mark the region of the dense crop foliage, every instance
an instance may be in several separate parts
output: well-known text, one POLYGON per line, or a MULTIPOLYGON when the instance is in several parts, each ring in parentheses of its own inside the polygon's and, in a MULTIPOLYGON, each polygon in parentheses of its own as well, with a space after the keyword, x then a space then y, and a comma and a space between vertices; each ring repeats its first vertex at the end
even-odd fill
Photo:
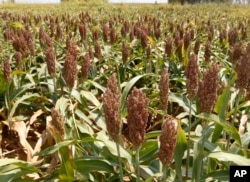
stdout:
POLYGON ((143 6, 72 3, 65 3, 55 6, 34 6, 2 5, 0 12, 0 45, 1 49, 0 94, 1 140, 0 179, 11 181, 53 181, 184 181, 188 180, 197 181, 214 180, 229 181, 229 165, 250 165, 249 153, 250 135, 249 126, 250 90, 250 12, 248 6, 187 5, 183 6, 165 5, 147 5, 143 6))

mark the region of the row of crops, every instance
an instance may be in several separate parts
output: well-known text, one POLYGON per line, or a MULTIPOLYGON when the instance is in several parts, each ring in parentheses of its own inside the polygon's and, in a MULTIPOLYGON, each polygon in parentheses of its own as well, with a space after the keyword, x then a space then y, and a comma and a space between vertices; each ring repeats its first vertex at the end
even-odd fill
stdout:
POLYGON ((230 165, 250 165, 249 152, 250 139, 249 135, 250 61, 250 12, 248 6, 232 6, 208 4, 204 5, 143 5, 86 5, 82 3, 65 3, 52 7, 48 6, 2 5, 0 25, 1 29, 0 40, 1 59, 0 86, 1 122, 0 179, 11 181, 52 181, 184 181, 189 180, 196 181, 215 180, 228 181, 230 165))

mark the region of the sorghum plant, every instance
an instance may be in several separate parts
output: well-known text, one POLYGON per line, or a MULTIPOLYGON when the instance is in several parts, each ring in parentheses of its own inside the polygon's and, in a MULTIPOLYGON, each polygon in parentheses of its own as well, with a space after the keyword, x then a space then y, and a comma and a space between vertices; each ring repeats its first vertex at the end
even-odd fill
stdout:
POLYGON ((174 152, 177 140, 177 125, 175 120, 171 118, 169 118, 163 123, 162 128, 162 133, 160 137, 160 146, 158 155, 159 159, 163 165, 163 169, 162 182, 166 182, 166 178, 167 170, 172 162, 173 156, 174 156, 174 152))
POLYGON ((164 110, 162 111, 167 112, 168 107, 168 103, 169 81, 169 76, 168 69, 166 68, 161 71, 161 76, 159 84, 159 88, 160 92, 159 91, 160 101, 159 106, 161 110, 164 110))
POLYGON ((89 53, 86 53, 84 56, 84 57, 81 68, 82 76, 83 80, 87 79, 89 71, 91 64, 91 62, 90 58, 89 53))
POLYGON ((10 73, 11 71, 10 62, 8 58, 7 57, 4 61, 3 70, 4 68, 3 72, 4 70, 4 77, 7 83, 8 82, 10 81, 10 73))
POLYGON ((127 120, 129 132, 129 138, 136 150, 136 166, 137 182, 138 182, 140 178, 139 163, 139 152, 141 143, 144 141, 146 132, 146 128, 149 114, 147 109, 148 101, 145 94, 139 89, 138 89, 134 87, 130 95, 128 96, 127 101, 127 107, 128 113, 127 120))
POLYGON ((71 47, 67 49, 66 58, 66 59, 63 66, 63 72, 62 74, 66 84, 66 86, 68 86, 71 91, 73 88, 77 79, 77 63, 76 54, 76 50, 74 50, 75 46, 69 46, 71 47))
POLYGON ((199 83, 198 95, 200 103, 200 112, 203 112, 210 113, 213 111, 215 103, 217 99, 218 78, 218 75, 219 67, 217 63, 213 63, 210 68, 204 71, 203 74, 202 80, 199 83))
POLYGON ((52 47, 48 48, 48 49, 45 54, 46 58, 47 66, 49 75, 54 78, 56 76, 56 72, 55 61, 56 61, 55 54, 53 47, 52 47))
POLYGON ((109 79, 107 84, 107 88, 104 94, 103 99, 103 104, 104 114, 108 132, 110 136, 114 141, 119 143, 120 123, 121 125, 119 113, 120 99, 120 93, 117 82, 116 75, 117 74, 113 74, 109 79))

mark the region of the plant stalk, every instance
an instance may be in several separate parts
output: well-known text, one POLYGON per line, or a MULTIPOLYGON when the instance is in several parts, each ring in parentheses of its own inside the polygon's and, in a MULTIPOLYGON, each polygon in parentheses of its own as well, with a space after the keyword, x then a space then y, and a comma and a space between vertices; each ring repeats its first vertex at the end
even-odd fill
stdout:
POLYGON ((140 180, 140 167, 139 158, 140 146, 138 146, 136 150, 135 159, 135 163, 136 167, 135 165, 136 169, 136 182, 139 182, 140 180))
POLYGON ((118 142, 116 142, 117 153, 118 155, 119 167, 120 181, 121 182, 123 182, 123 173, 122 164, 120 152, 120 147, 118 142))
POLYGON ((190 100, 189 105, 189 114, 188 129, 188 134, 187 147, 187 151, 186 166, 186 179, 188 179, 189 166, 190 156, 190 141, 191 125, 191 120, 192 114, 191 116, 192 107, 191 109, 192 104, 192 100, 190 100))
POLYGON ((162 180, 160 181, 165 182, 166 182, 167 177, 168 167, 166 164, 164 167, 163 165, 162 174, 162 180))

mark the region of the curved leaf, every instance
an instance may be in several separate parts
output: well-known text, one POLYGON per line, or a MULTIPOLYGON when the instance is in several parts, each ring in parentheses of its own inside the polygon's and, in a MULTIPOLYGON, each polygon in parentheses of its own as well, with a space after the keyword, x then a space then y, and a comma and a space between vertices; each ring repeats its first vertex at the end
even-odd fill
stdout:
POLYGON ((85 159, 81 158, 83 159, 76 159, 75 162, 76 170, 81 173, 86 174, 95 171, 100 171, 110 173, 114 173, 113 165, 104 160, 98 159, 85 159))
POLYGON ((208 157, 217 159, 218 161, 231 162, 237 165, 245 166, 249 166, 250 164, 250 159, 248 159, 242 156, 235 154, 225 152, 221 151, 219 152, 213 152, 208 155, 208 157))
POLYGON ((222 120, 216 115, 214 114, 202 113, 197 116, 198 117, 205 120, 214 122, 214 123, 219 125, 224 128, 222 129, 224 130, 228 133, 232 134, 231 135, 235 140, 235 142, 241 146, 241 140, 237 130, 232 124, 226 122, 222 122, 222 120))
POLYGON ((142 75, 139 75, 135 77, 128 82, 123 90, 121 98, 121 111, 123 111, 125 106, 127 96, 132 88, 138 80, 142 78, 142 77, 149 76, 146 74, 142 75))

